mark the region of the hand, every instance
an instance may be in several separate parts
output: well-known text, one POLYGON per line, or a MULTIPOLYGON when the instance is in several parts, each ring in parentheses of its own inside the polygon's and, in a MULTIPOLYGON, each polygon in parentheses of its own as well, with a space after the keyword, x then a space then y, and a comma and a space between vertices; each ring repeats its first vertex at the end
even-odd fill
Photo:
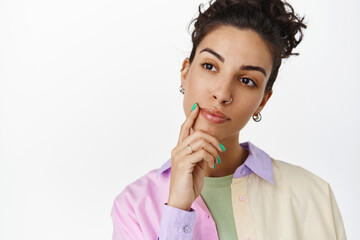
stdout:
POLYGON ((178 142, 176 147, 172 149, 171 156, 171 169, 170 184, 169 197, 167 205, 189 211, 193 202, 200 194, 204 184, 205 168, 205 164, 209 164, 210 168, 215 168, 214 164, 217 161, 218 153, 223 151, 220 146, 220 142, 214 136, 202 131, 193 131, 192 127, 199 113, 199 107, 197 106, 189 115, 182 125, 179 136, 178 142), (194 152, 188 147, 189 144, 194 152))

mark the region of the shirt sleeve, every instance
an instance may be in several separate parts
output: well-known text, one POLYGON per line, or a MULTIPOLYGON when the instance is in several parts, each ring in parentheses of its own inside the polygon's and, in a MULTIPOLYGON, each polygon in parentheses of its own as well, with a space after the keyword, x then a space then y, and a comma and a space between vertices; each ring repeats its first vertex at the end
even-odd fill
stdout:
POLYGON ((345 240, 347 239, 346 236, 343 221, 341 216, 340 211, 337 204, 334 194, 329 184, 330 198, 333 216, 334 223, 336 235, 336 239, 339 240, 345 240))
POLYGON ((123 203, 119 201, 115 200, 111 212, 111 216, 113 220, 113 235, 112 240, 140 240, 144 239, 144 235, 137 220, 133 210, 130 204, 123 203))
MULTIPOLYGON (((163 206, 161 216, 160 229, 157 240, 191 240, 195 221, 196 214, 194 209, 190 208, 190 212, 170 206, 168 206, 166 202, 163 206)), ((138 220, 130 204, 124 198, 122 194, 115 200, 111 211, 111 215, 113 222, 113 235, 112 240, 144 240, 145 238, 138 220)))
POLYGON ((194 226, 195 222, 196 213, 194 209, 190 208, 190 211, 188 211, 169 206, 168 206, 166 202, 163 206, 161 219, 159 236, 158 240, 191 240, 194 226))

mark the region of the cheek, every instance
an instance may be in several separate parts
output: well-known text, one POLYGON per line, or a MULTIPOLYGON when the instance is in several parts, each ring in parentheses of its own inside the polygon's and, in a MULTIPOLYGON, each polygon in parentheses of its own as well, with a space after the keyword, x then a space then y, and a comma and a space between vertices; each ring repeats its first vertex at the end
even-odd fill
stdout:
POLYGON ((188 77, 186 87, 186 92, 184 96, 184 107, 188 108, 188 106, 191 110, 192 105, 196 102, 201 100, 202 96, 206 93, 203 92, 205 91, 204 84, 205 84, 201 76, 199 76, 195 74, 189 74, 188 77))
POLYGON ((188 117, 191 111, 191 108, 193 104, 190 103, 192 102, 189 97, 187 97, 186 93, 183 99, 183 108, 186 118, 188 117))
POLYGON ((255 96, 251 94, 243 94, 237 99, 238 101, 238 107, 237 105, 238 112, 237 110, 239 118, 240 117, 245 117, 247 118, 253 115, 257 108, 261 102, 261 99, 257 96, 255 96))
POLYGON ((193 92, 197 93, 203 89, 205 83, 204 78, 205 77, 201 75, 201 73, 195 71, 191 71, 188 76, 188 81, 187 79, 188 84, 188 88, 191 93, 193 92))
POLYGON ((186 91, 184 96, 183 99, 183 106, 186 117, 190 114, 192 106, 193 106, 196 101, 199 104, 202 88, 202 84, 197 80, 200 79, 193 74, 189 74, 187 80, 186 88, 185 91, 186 91))
POLYGON ((233 128, 237 131, 241 131, 251 118, 252 116, 255 112, 257 108, 258 98, 246 96, 244 96, 238 99, 239 101, 236 107, 236 116, 234 116, 233 120, 233 128))

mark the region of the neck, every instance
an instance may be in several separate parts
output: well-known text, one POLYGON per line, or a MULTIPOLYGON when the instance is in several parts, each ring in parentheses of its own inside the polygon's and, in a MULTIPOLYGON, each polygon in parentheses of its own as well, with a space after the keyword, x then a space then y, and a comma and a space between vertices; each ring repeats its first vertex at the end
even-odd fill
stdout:
POLYGON ((235 135, 225 139, 221 140, 220 143, 223 144, 226 149, 226 151, 218 153, 221 160, 221 164, 218 164, 216 159, 216 169, 211 168, 205 163, 205 177, 221 177, 229 175, 234 173, 237 168, 244 163, 248 155, 248 151, 242 148, 239 143, 239 133, 235 135))

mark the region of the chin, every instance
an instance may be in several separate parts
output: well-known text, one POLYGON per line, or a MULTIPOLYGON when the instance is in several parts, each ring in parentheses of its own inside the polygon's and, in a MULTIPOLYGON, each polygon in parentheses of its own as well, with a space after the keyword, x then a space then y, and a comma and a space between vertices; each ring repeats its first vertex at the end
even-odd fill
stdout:
POLYGON ((200 130, 209 134, 215 137, 219 140, 223 138, 225 136, 221 135, 225 132, 224 131, 221 127, 221 125, 210 124, 204 119, 197 119, 194 125, 193 126, 194 131, 196 131, 200 130))

